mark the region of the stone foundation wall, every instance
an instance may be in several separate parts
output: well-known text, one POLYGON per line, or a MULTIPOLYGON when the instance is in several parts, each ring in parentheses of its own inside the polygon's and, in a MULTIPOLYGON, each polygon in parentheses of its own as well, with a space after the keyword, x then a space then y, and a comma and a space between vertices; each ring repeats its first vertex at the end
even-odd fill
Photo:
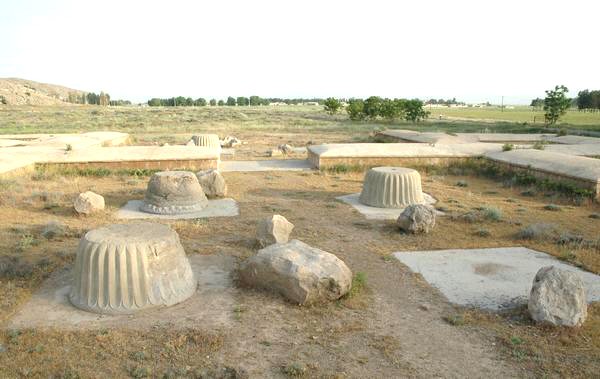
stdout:
POLYGON ((158 160, 136 161, 121 161, 99 162, 50 163, 45 163, 42 165, 51 165, 56 167, 81 169, 94 168, 103 168, 112 170, 127 169, 140 169, 163 170, 169 170, 182 169, 195 171, 209 169, 218 169, 219 160, 215 159, 203 159, 199 160, 158 160))

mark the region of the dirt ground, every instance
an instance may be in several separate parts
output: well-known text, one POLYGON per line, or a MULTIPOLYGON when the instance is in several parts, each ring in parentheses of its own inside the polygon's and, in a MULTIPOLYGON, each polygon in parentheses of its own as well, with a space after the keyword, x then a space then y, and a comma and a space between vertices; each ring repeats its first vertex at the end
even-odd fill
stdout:
POLYGON ((254 233, 258 220, 277 212, 296 224, 292 237, 337 255, 365 280, 356 283, 355 295, 328 305, 302 307, 290 304, 276 295, 232 287, 229 301, 206 303, 225 323, 194 321, 131 328, 113 325, 73 330, 50 328, 7 328, 8 322, 50 275, 71 265, 79 237, 87 230, 115 221, 112 213, 131 198, 142 198, 148 178, 131 176, 77 177, 38 173, 26 177, 2 181, 0 232, 0 269, 0 318, 6 326, 0 334, 0 377, 320 377, 324 378, 395 377, 475 377, 594 376, 600 368, 600 307, 593 305, 585 327, 573 330, 535 326, 522 309, 500 315, 455 308, 421 278, 389 255, 396 251, 525 245, 554 255, 595 272, 600 272, 599 250, 586 246, 558 245, 552 239, 522 240, 514 237, 524 226, 539 222, 553 223, 562 231, 597 240, 600 220, 589 216, 600 211, 599 205, 587 203, 579 205, 541 193, 525 197, 523 188, 509 188, 493 180, 452 175, 429 175, 423 171, 423 189, 437 198, 448 216, 440 217, 433 233, 423 236, 402 235, 391 221, 366 220, 350 206, 335 200, 337 196, 360 191, 363 173, 283 172, 225 173, 231 196, 240 203, 240 217, 169 222, 178 232, 188 256, 202 255, 234 259, 234 266, 255 252, 254 233), (107 211, 90 217, 76 216, 71 206, 74 196, 88 189, 106 196, 107 211), (65 234, 48 239, 40 235, 44 226, 55 219, 69 227, 65 234), (479 212, 485 206, 501 210, 500 219, 462 217, 469 212, 479 212), (558 210, 546 210, 548 203, 558 204, 558 210), (455 185, 461 180, 467 187, 455 185))

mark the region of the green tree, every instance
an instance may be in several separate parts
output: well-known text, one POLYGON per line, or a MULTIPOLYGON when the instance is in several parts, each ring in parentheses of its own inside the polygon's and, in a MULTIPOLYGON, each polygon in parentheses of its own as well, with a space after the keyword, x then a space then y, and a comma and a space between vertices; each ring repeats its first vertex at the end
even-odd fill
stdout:
POLYGON ((229 106, 235 106, 236 104, 236 99, 230 96, 230 97, 227 98, 227 100, 226 105, 229 106))
POLYGON ((203 98, 199 98, 195 100, 193 105, 198 106, 206 106, 207 104, 206 100, 203 98))
POLYGON ((210 99, 209 103, 211 107, 212 106, 216 106, 217 104, 217 103, 216 99, 210 99))
POLYGON ((226 103, 222 100, 218 100, 218 106, 224 106, 225 104, 226 103))
POLYGON ((249 104, 252 106, 258 106, 263 105, 263 100, 258 96, 250 96, 249 100, 249 104))
POLYGON ((417 122, 421 121, 425 119, 429 116, 430 112, 424 109, 424 105, 422 101, 418 99, 414 99, 412 100, 405 100, 404 105, 404 116, 405 120, 413 122, 417 122))
POLYGON ((375 96, 371 96, 364 101, 364 108, 363 112, 367 118, 374 119, 381 114, 381 108, 383 101, 382 97, 375 96))
POLYGON ((384 118, 391 120, 399 118, 404 117, 405 106, 406 100, 402 99, 395 99, 393 100, 385 98, 381 103, 379 115, 384 118))
POLYGON ((365 118, 364 107, 364 101, 361 99, 350 99, 348 102, 348 107, 347 105, 346 110, 351 120, 362 120, 365 118))
POLYGON ((248 106, 249 104, 249 99, 246 97, 237 97, 237 98, 236 102, 238 106, 248 106))
POLYGON ((337 99, 332 97, 328 97, 324 102, 324 110, 331 115, 333 115, 338 112, 338 111, 341 107, 341 102, 337 99))
POLYGON ((162 103, 161 99, 157 98, 153 98, 149 100, 148 101, 148 105, 151 106, 161 106, 162 104, 162 103))
POLYGON ((546 97, 544 101, 545 120, 547 124, 554 125, 566 112, 569 107, 570 107, 571 101, 566 95, 568 92, 568 88, 563 85, 558 85, 552 90, 546 90, 546 97))

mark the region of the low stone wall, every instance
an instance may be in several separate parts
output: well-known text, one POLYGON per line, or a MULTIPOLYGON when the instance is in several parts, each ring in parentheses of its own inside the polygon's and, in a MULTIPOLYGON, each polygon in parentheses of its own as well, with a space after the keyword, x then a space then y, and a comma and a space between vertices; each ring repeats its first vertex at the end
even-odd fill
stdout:
POLYGON ((506 162, 490 160, 496 165, 513 172, 525 172, 539 179, 547 179, 559 183, 563 183, 575 186, 575 187, 592 191, 596 201, 600 200, 600 183, 588 180, 550 172, 537 168, 520 166, 506 162))
POLYGON ((218 169, 219 160, 215 159, 185 160, 179 160, 172 159, 168 160, 122 161, 94 162, 68 162, 46 163, 38 164, 42 166, 50 166, 71 169, 78 169, 101 168, 112 170, 127 169, 139 169, 162 170, 173 170, 178 169, 195 171, 209 169, 218 169))
POLYGON ((366 167, 364 168, 379 166, 399 166, 408 167, 432 165, 441 166, 445 166, 455 162, 465 162, 472 157, 330 157, 322 157, 309 151, 308 155, 308 159, 314 167, 322 170, 341 165, 366 167))

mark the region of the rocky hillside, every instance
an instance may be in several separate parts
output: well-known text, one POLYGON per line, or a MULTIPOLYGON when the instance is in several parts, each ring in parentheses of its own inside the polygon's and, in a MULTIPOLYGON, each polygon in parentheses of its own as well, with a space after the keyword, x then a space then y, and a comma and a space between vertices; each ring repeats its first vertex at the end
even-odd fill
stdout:
POLYGON ((41 83, 33 81, 15 78, 0 78, 0 104, 17 105, 62 105, 69 104, 69 94, 73 95, 80 96, 85 92, 57 85, 41 83))

